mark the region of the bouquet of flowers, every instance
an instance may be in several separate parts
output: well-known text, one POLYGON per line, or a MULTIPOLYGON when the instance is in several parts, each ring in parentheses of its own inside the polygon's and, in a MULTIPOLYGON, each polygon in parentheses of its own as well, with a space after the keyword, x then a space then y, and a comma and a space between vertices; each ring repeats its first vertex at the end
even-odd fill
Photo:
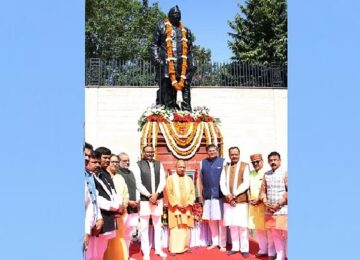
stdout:
POLYGON ((138 121, 138 127, 139 125, 138 131, 141 131, 146 122, 214 122, 217 124, 221 123, 219 118, 215 118, 209 115, 209 109, 205 106, 198 106, 194 107, 193 112, 185 111, 181 111, 170 109, 166 109, 165 106, 159 105, 154 105, 148 107, 146 111, 143 113, 138 121))
POLYGON ((194 220, 197 222, 201 222, 202 220, 203 209, 201 203, 196 202, 195 204, 194 202, 193 208, 194 220))
POLYGON ((161 221, 163 226, 168 226, 168 207, 165 207, 164 205, 163 209, 163 213, 161 217, 161 221))

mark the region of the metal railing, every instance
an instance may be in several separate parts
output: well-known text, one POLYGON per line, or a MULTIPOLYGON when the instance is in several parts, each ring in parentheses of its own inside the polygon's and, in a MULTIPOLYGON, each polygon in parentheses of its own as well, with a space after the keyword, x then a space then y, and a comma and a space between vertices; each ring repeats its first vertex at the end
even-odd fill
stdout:
MULTIPOLYGON (((287 88, 287 64, 279 64, 273 63, 271 64, 257 65, 244 62, 232 62, 228 63, 211 63, 197 64, 197 70, 193 77, 191 86, 217 86, 240 87, 273 88, 287 88)), ((156 69, 155 65, 150 62, 138 60, 132 61, 118 61, 116 60, 104 61, 97 58, 91 58, 86 61, 86 86, 157 86, 155 79, 155 75, 156 69)))

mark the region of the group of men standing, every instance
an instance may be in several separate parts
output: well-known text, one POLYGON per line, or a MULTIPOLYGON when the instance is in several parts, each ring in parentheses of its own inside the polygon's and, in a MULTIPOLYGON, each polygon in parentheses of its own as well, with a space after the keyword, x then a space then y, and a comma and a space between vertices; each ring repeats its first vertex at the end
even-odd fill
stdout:
POLYGON ((235 146, 229 148, 229 154, 230 162, 225 162, 224 158, 218 157, 218 148, 212 144, 207 146, 208 157, 201 162, 198 184, 202 202, 204 206, 203 219, 208 221, 212 238, 212 245, 208 249, 219 247, 221 251, 226 251, 227 234, 225 229, 229 226, 232 246, 227 255, 239 253, 245 258, 249 257, 249 229, 254 230, 259 246, 259 250, 254 257, 267 257, 271 260, 283 260, 287 258, 287 173, 281 166, 280 153, 273 152, 268 155, 268 162, 272 170, 265 172, 263 168, 264 162, 261 154, 254 154, 249 157, 254 168, 251 172, 249 165, 240 159, 240 149, 235 146))
MULTIPOLYGON (((162 228, 161 217, 163 213, 164 195, 168 199, 169 251, 171 255, 190 252, 190 231, 194 224, 192 209, 195 199, 195 186, 193 181, 186 173, 186 162, 180 159, 176 163, 176 172, 167 178, 162 164, 154 158, 154 150, 152 146, 145 146, 142 151, 144 155, 132 172, 129 168, 129 157, 125 152, 115 156, 107 147, 100 147, 95 150, 87 142, 84 147, 85 161, 85 226, 84 249, 85 259, 132 259, 128 254, 133 231, 139 226, 143 260, 150 260, 149 222, 150 218, 154 228, 154 241, 155 253, 164 259, 167 255, 162 251, 162 228)), ((209 250, 219 247, 221 251, 226 251, 227 235, 227 226, 230 231, 232 248, 226 254, 231 255, 239 253, 245 258, 249 256, 249 229, 255 230, 260 251, 254 256, 259 257, 267 256, 271 259, 282 260, 286 259, 287 234, 287 172, 280 167, 280 154, 273 152, 269 154, 268 159, 271 170, 265 173, 263 169, 263 161, 261 153, 250 156, 254 170, 250 172, 250 168, 248 164, 240 160, 240 149, 234 146, 229 149, 230 162, 225 162, 224 158, 219 158, 217 146, 211 144, 206 147, 208 157, 201 162, 197 184, 201 202, 203 203, 203 214, 202 219, 208 222, 210 228, 212 243, 208 248, 209 250)))

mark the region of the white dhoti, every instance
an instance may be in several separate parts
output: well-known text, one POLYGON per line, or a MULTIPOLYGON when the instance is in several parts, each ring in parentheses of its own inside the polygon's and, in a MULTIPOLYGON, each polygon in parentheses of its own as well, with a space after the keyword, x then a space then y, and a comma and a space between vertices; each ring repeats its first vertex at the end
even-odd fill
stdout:
POLYGON ((222 197, 221 199, 217 199, 205 200, 203 208, 203 213, 202 217, 204 220, 208 220, 209 225, 211 233, 212 241, 212 245, 220 246, 225 248, 226 246, 226 240, 227 236, 226 232, 226 228, 223 222, 224 204, 224 200, 222 197))
POLYGON ((141 245, 141 249, 144 255, 144 259, 150 259, 150 255, 149 232, 149 222, 150 216, 154 227, 154 236, 155 252, 162 252, 162 238, 161 240, 162 228, 161 217, 163 213, 163 199, 158 200, 158 205, 154 205, 147 201, 140 201, 140 213, 139 211, 140 218, 140 223, 141 245))
POLYGON ((224 203, 224 225, 229 227, 231 235, 232 243, 232 251, 249 252, 249 246, 248 225, 248 203, 238 203, 234 208, 228 203, 224 203))
POLYGON ((124 220, 125 230, 124 238, 126 245, 126 247, 128 251, 128 256, 130 250, 129 250, 133 234, 137 226, 138 228, 139 224, 139 214, 137 213, 132 213, 124 216, 124 220))
POLYGON ((89 240, 88 248, 85 252, 85 259, 88 260, 103 260, 104 254, 106 250, 108 242, 108 240, 113 238, 116 236, 116 232, 112 231, 107 233, 103 235, 99 235, 98 237, 94 236, 91 236, 89 240))
POLYGON ((210 200, 205 200, 203 207, 203 212, 202 219, 207 220, 222 220, 223 218, 224 207, 224 203, 223 199, 212 199, 210 200))
POLYGON ((248 226, 248 204, 246 203, 239 203, 234 207, 229 204, 230 203, 224 203, 224 225, 227 226, 238 226, 247 228, 248 226))

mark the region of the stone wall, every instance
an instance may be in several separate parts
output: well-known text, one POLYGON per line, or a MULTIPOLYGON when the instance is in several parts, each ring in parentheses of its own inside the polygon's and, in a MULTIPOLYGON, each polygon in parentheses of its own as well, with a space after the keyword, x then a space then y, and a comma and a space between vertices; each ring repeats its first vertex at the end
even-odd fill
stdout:
MULTIPOLYGON (((192 106, 205 105, 210 109, 210 114, 221 119, 221 128, 224 138, 224 144, 225 152, 231 146, 239 146, 242 160, 248 161, 251 153, 261 152, 265 157, 272 151, 277 150, 282 156, 282 164, 287 168, 287 89, 243 89, 229 88, 199 87, 192 89, 192 106)), ((146 108, 155 102, 155 95, 157 88, 121 87, 104 87, 100 88, 85 88, 85 140, 93 144, 95 148, 99 146, 105 146, 111 149, 114 153, 127 152, 130 156, 132 167, 139 158, 140 134, 137 130, 138 128, 137 121, 146 108)))

